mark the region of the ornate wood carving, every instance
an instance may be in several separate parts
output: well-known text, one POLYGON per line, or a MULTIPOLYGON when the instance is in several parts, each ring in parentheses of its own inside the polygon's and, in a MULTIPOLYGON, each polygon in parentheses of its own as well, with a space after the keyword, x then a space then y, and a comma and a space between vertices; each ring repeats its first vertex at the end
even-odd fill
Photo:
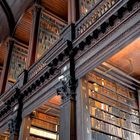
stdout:
POLYGON ((58 20, 57 20, 49 15, 42 13, 41 14, 40 24, 39 26, 38 41, 37 49, 36 54, 36 58, 39 59, 44 53, 46 51, 52 47, 57 40, 59 40, 60 34, 60 33, 64 27, 65 25, 64 23, 58 20))
POLYGON ((73 90, 74 92, 77 85, 77 82, 72 78, 74 77, 67 77, 67 78, 60 80, 60 86, 57 90, 57 94, 60 95, 63 101, 66 101, 71 98, 71 96, 75 95, 75 91, 74 93, 73 90))
POLYGON ((113 0, 97 1, 99 2, 92 0, 93 1, 85 0, 80 0, 81 16, 86 15, 78 24, 76 28, 76 35, 77 37, 83 33, 98 20, 103 15, 116 4, 120 1, 118 0, 113 0), (91 7, 96 7, 91 11, 89 11, 93 8, 91 7), (88 14, 88 15, 85 14, 89 13, 88 14))
POLYGON ((97 5, 97 3, 101 2, 101 0, 80 0, 79 5, 80 3, 80 16, 85 16, 91 9, 97 5))
POLYGON ((12 50, 12 55, 10 63, 10 66, 8 79, 9 81, 13 81, 15 82, 20 74, 22 73, 26 66, 26 63, 28 51, 25 47, 24 49, 23 47, 16 44, 14 44, 13 51, 12 50))

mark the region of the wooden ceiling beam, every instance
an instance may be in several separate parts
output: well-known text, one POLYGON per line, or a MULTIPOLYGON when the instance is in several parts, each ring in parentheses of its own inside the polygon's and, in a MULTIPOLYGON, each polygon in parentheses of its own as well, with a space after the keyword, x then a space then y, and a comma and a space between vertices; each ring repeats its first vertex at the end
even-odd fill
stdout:
POLYGON ((15 20, 12 12, 11 9, 6 1, 7 0, 0 0, 0 4, 3 9, 3 10, 6 15, 8 21, 10 33, 10 35, 12 35, 14 30, 15 24, 15 20))

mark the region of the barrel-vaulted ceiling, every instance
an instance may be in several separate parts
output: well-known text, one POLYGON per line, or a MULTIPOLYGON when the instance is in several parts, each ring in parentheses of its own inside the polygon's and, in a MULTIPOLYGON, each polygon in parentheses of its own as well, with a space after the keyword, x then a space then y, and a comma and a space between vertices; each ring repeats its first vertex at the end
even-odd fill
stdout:
MULTIPOLYGON (((25 13, 27 9, 32 6, 35 0, 0 0, 0 42, 2 42, 8 35, 13 33, 14 30, 16 30, 15 27, 21 27, 21 25, 25 23, 25 27, 27 24, 29 23, 26 23, 31 21, 30 15, 30 11, 29 13, 28 11, 29 15, 25 13), (25 20, 21 18, 25 17, 25 19, 26 20, 26 16, 27 17, 27 21, 24 21, 22 22, 24 23, 20 23, 20 21, 25 20), (24 16, 24 12, 26 15, 24 16)), ((67 20, 67 4, 68 0, 41 0, 41 6, 45 8, 46 10, 51 12, 61 18, 65 20, 67 20)), ((26 31, 26 26, 25 29, 26 31)), ((28 30, 27 32, 29 32, 28 30)))
POLYGON ((10 32, 12 32, 13 31, 16 24, 19 19, 26 9, 31 6, 33 1, 31 0, 1 0, 0 3, 0 14, 1 12, 0 17, 0 41, 1 41, 6 38, 6 36, 10 34, 10 32))

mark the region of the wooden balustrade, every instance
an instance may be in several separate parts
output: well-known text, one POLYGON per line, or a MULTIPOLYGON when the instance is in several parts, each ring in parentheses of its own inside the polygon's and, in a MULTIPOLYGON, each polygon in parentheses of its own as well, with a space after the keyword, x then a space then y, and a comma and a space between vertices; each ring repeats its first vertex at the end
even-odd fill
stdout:
POLYGON ((75 28, 76 32, 76 37, 80 36, 83 32, 84 32, 94 23, 106 12, 110 9, 119 1, 121 0, 104 0, 96 4, 90 12, 82 18, 76 23, 76 30, 75 28))
POLYGON ((45 53, 30 69, 29 68, 28 75, 28 80, 29 80, 36 75, 44 68, 46 67, 49 68, 49 65, 48 67, 49 63, 54 59, 52 58, 55 58, 58 53, 59 56, 58 52, 62 53, 60 52, 63 51, 67 46, 67 41, 64 42, 64 41, 60 39, 57 43, 53 46, 52 47, 49 51, 48 49, 47 56, 45 53), (59 51, 60 50, 62 51, 59 51))

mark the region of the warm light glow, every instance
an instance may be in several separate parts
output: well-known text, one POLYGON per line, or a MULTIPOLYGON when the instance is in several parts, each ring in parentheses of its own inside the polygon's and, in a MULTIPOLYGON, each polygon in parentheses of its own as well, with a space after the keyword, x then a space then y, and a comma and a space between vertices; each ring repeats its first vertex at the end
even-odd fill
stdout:
POLYGON ((129 44, 123 49, 117 53, 107 60, 107 64, 108 63, 118 68, 119 69, 120 69, 128 74, 133 76, 138 79, 140 78, 140 67, 139 63, 140 57, 140 37, 138 38, 131 43, 129 44))
POLYGON ((101 109, 104 109, 104 104, 101 104, 101 109))
POLYGON ((56 131, 58 131, 58 126, 56 124, 56 131))
POLYGON ((89 12, 88 11, 85 7, 85 13, 89 12))
POLYGON ((42 130, 37 128, 31 127, 30 130, 30 134, 36 135, 37 136, 41 136, 42 137, 51 139, 56 140, 57 136, 56 134, 48 131, 42 130))
POLYGON ((55 96, 48 101, 48 102, 58 105, 58 106, 61 105, 61 97, 59 96, 55 96))
POLYGON ((94 89, 97 93, 98 91, 98 86, 95 82, 93 85, 94 85, 94 89))
POLYGON ((103 78, 102 80, 102 85, 104 86, 105 85, 104 80, 103 78))

